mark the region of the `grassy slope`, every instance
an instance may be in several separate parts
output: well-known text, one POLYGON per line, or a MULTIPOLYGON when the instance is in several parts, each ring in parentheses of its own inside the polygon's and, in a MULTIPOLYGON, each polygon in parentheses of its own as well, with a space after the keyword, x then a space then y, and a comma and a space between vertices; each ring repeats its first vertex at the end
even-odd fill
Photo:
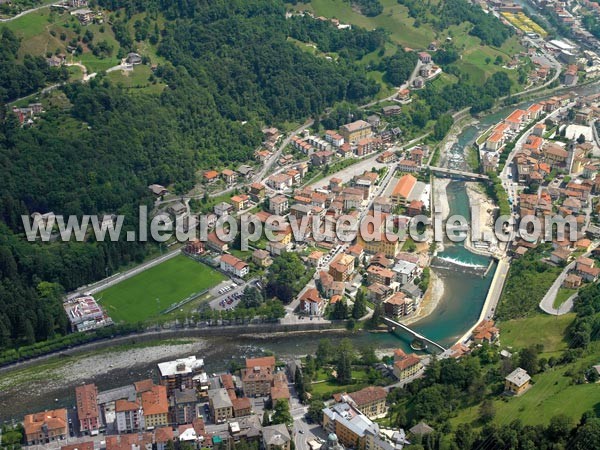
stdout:
MULTIPOLYGON (((552 417, 559 414, 565 414, 573 419, 573 423, 577 422, 585 411, 600 408, 599 386, 595 384, 572 385, 570 376, 565 376, 565 372, 583 366, 589 367, 593 364, 597 364, 600 359, 600 343, 596 342, 591 346, 589 356, 583 358, 575 363, 550 369, 533 377, 533 386, 519 397, 504 399, 498 398, 493 401, 496 413, 494 422, 498 424, 507 424, 518 417, 525 425, 548 424, 552 417)), ((473 407, 461 411, 451 422, 454 426, 460 423, 471 423, 477 426, 478 407, 473 407)))
POLYGON ((158 316, 161 311, 192 294, 213 286, 225 279, 222 274, 206 266, 180 255, 105 290, 98 294, 100 302, 115 321, 136 322, 158 316))
POLYGON ((542 344, 544 347, 544 353, 558 352, 566 349, 567 345, 564 340, 567 327, 575 318, 575 314, 566 314, 562 316, 551 316, 546 314, 538 313, 527 318, 510 320, 499 323, 501 341, 502 345, 516 349, 522 348, 534 344, 542 344))
MULTIPOLYGON (((22 39, 20 50, 20 55, 31 54, 45 56, 46 52, 53 52, 58 49, 66 54, 66 47, 71 39, 77 36, 75 29, 78 23, 76 19, 67 14, 59 14, 46 9, 25 15, 16 20, 0 25, 8 27, 22 39), (66 38, 63 42, 60 38, 61 33, 66 33, 66 38), (50 33, 54 31, 55 37, 50 33)), ((75 57, 74 61, 80 61, 92 72, 102 71, 119 63, 116 57, 119 46, 109 25, 105 24, 103 33, 100 32, 101 25, 92 24, 81 28, 82 34, 89 29, 94 33, 94 43, 106 40, 113 48, 112 56, 103 58, 96 57, 87 48, 80 57, 75 57)))

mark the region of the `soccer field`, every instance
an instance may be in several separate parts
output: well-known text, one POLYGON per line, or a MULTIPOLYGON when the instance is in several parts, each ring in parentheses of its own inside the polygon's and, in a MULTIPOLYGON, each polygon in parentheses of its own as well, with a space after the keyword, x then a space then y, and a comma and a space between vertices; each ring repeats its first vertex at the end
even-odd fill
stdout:
POLYGON ((134 323, 156 317, 164 310, 193 294, 216 285, 227 278, 223 274, 207 266, 182 255, 178 255, 131 278, 125 280, 96 294, 98 300, 115 322, 125 322, 134 323))

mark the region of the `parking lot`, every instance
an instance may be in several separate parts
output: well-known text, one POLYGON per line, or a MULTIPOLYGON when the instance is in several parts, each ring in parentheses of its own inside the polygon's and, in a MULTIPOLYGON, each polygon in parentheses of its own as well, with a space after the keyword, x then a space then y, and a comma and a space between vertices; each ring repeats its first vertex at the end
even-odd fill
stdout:
POLYGON ((212 289, 211 294, 215 298, 210 301, 210 308, 216 310, 231 310, 235 308, 239 302, 246 284, 239 286, 230 280, 227 280, 212 289))

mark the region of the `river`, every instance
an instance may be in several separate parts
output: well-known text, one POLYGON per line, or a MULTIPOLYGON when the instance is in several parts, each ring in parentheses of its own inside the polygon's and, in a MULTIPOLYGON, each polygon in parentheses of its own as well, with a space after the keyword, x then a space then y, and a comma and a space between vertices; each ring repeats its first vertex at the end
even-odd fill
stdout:
MULTIPOLYGON (((151 346, 140 354, 136 354, 122 367, 112 367, 111 356, 118 360, 118 355, 105 354, 104 359, 94 356, 82 359, 85 364, 98 365, 89 375, 59 377, 60 371, 41 372, 37 377, 29 371, 20 381, 10 380, 6 383, 6 376, 0 377, 0 423, 11 419, 22 420, 23 414, 61 406, 72 406, 74 402, 74 387, 84 382, 95 382, 100 390, 110 389, 140 379, 156 375, 156 362, 170 359, 192 353, 204 358, 208 372, 219 372, 227 369, 233 360, 260 354, 265 351, 273 352, 284 360, 314 352, 320 338, 328 336, 332 339, 341 339, 338 334, 314 333, 301 335, 280 335, 266 339, 243 337, 219 337, 196 339, 193 350, 182 354, 182 348, 165 356, 151 346)), ((427 317, 411 325, 413 329, 446 347, 454 344, 478 319, 495 270, 495 262, 484 278, 483 273, 490 263, 489 258, 471 253, 461 244, 445 244, 445 250, 438 255, 435 271, 444 283, 444 293, 436 309, 427 317)), ((502 109, 481 119, 478 123, 465 127, 457 137, 457 141, 450 150, 449 163, 450 167, 465 168, 464 153, 480 132, 507 115, 515 108, 530 105, 534 101, 528 101, 521 104, 502 109)), ((348 335, 357 349, 371 344, 381 351, 391 350, 399 347, 409 351, 408 340, 403 340, 394 334, 360 332, 348 335)), ((459 214, 469 217, 469 202, 464 182, 454 181, 447 186, 447 192, 450 214, 459 214)), ((583 94, 598 92, 598 86, 587 86, 573 90, 583 94)), ((69 371, 77 368, 67 358, 62 365, 69 371)))

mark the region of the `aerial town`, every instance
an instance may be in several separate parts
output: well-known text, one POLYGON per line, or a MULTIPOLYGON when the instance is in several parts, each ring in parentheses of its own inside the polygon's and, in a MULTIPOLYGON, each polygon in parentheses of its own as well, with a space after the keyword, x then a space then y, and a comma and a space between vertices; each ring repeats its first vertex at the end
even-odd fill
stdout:
POLYGON ((596 384, 600 381, 600 5, 597 1, 444 0, 439 2, 326 0, 333 14, 317 2, 253 2, 249 5, 165 5, 155 1, 147 8, 104 1, 0 2, 0 42, 13 54, 3 67, 37 67, 46 79, 36 90, 0 80, 0 149, 8 188, 0 203, 0 449, 71 450, 361 450, 525 448, 600 448, 600 417, 596 384), (245 53, 266 51, 278 28, 264 23, 267 16, 285 23, 285 45, 293 46, 293 68, 308 63, 324 88, 314 98, 304 92, 288 102, 276 103, 290 85, 268 85, 277 68, 268 56, 228 66, 242 57, 235 45, 261 45, 245 53), (88 165, 45 193, 46 185, 14 174, 53 171, 80 156, 88 165), (35 64, 28 53, 43 40, 13 31, 10 24, 35 18, 51 33, 35 64), (58 140, 65 153, 44 161, 32 148, 52 148, 58 140), (342 237, 343 221, 368 225, 349 240, 342 237), (198 63, 205 59, 223 62, 223 73, 198 63), (79 235, 71 217, 91 218, 79 235), (80 145, 95 151, 106 144, 110 155, 81 152, 80 145), (449 4, 460 17, 439 20, 449 4), (64 242, 65 228, 74 229, 77 243, 64 242), (504 446, 512 429, 521 445, 504 446), (218 43, 210 40, 219 33, 234 33, 218 43), (103 173, 108 159, 118 177, 103 173), (398 25, 410 24, 411 43, 398 25), (185 31, 202 39, 183 43, 185 31), (204 153, 189 150, 194 144, 208 148, 204 153), (203 93, 184 104, 188 92, 203 93), (160 117, 144 113, 165 107, 160 117), (120 130, 125 138, 113 139, 112 130, 120 130), (280 113, 297 107, 301 115, 280 113), (154 227, 148 244, 146 223, 154 227))

